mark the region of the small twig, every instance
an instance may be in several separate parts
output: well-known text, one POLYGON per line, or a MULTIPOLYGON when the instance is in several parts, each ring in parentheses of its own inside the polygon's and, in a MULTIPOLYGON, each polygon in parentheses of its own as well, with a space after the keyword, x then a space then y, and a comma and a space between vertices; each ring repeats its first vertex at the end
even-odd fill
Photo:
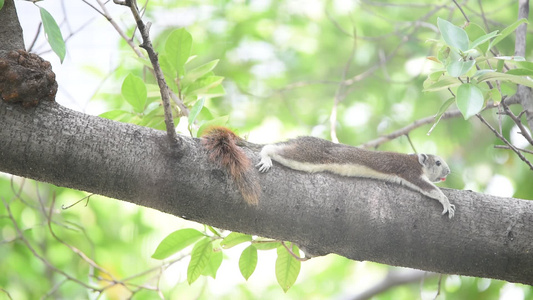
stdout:
POLYGON ((72 276, 60 269, 51 264, 51 263, 38 253, 31 244, 25 237, 22 231, 18 225, 13 215, 9 206, 4 198, 5 197, 0 197, 2 201, 15 230, 17 233, 21 241, 23 242, 33 255, 35 257, 45 264, 47 267, 54 271, 88 289, 94 291, 98 291, 99 289, 84 282, 72 276))
MULTIPOLYGON (((124 1, 128 4, 136 22, 143 41, 140 47, 146 50, 150 60, 158 83, 163 104, 165 116, 165 121, 168 137, 173 142, 177 142, 177 136, 171 110, 170 99, 171 92, 166 82, 161 68, 158 61, 158 56, 154 49, 149 36, 149 30, 151 25, 150 21, 145 25, 139 13, 135 0, 124 1)), ((115 3, 123 5, 122 2, 118 3, 114 0, 115 3)))
POLYGON ((85 205, 85 208, 88 204, 91 196, 95 195, 96 194, 91 194, 89 195, 84 197, 79 200, 78 200, 72 204, 71 204, 67 206, 61 205, 61 209, 64 210, 68 209, 76 205, 82 201, 86 199, 87 199, 87 201, 85 205))
POLYGON ((512 150, 517 154, 519 158, 523 161, 529 166, 531 170, 533 170, 533 166, 529 160, 527 160, 519 150, 515 147, 496 130, 478 113, 476 115, 480 120, 483 123, 501 140, 512 150))
POLYGON ((462 8, 456 1, 457 0, 452 0, 454 3, 459 9, 468 23, 470 23, 470 21, 466 14, 465 13, 462 8))
MULTIPOLYGON (((494 148, 501 149, 512 149, 508 146, 504 145, 494 145, 494 148)), ((516 147, 516 149, 522 152, 528 153, 529 154, 533 154, 533 151, 521 148, 516 147)))
POLYGON ((0 291, 4 293, 6 296, 7 297, 11 300, 13 300, 13 298, 11 296, 8 291, 3 288, 0 287, 0 291))
POLYGON ((39 22, 38 28, 33 40, 32 41, 30 45, 27 49, 28 52, 32 51, 38 38, 40 35, 42 27, 42 22, 39 22))
POLYGON ((47 216, 47 223, 49 231, 53 238, 59 242, 67 247, 85 261, 91 266, 106 275, 113 280, 116 281, 113 275, 105 269, 101 267, 94 261, 85 254, 85 253, 73 246, 72 246, 61 239, 56 235, 52 228, 51 222, 52 222, 53 209, 56 198, 54 193, 52 197, 52 203, 50 204, 50 208, 47 216))
POLYGON ((440 274, 439 277, 437 289, 437 292, 434 298, 436 300, 437 298, 440 294, 441 290, 441 285, 443 276, 444 275, 440 274))
POLYGON ((533 140, 532 138, 527 131, 527 130, 520 120, 509 108, 505 103, 505 101, 502 101, 501 104, 503 107, 505 112, 514 122, 519 128, 523 137, 531 144, 529 145, 533 145, 533 140))
MULTIPOLYGON (((376 148, 382 144, 399 137, 404 135, 417 128, 430 123, 434 122, 436 116, 430 116, 415 121, 409 125, 408 125, 389 134, 370 141, 363 144, 359 145, 359 147, 366 148, 376 148)), ((459 110, 453 110, 446 112, 442 115, 441 120, 453 118, 458 117, 462 115, 459 110)), ((483 110, 492 109, 499 106, 493 103, 489 103, 483 110)), ((509 102, 508 100, 508 104, 517 104, 516 101, 509 102)))
MULTIPOLYGON (((111 16, 106 6, 102 1, 103 0, 96 0, 102 10, 102 12, 101 12, 95 7, 84 0, 84 2, 91 6, 94 9, 107 19, 107 20, 121 37, 133 50, 138 57, 143 58, 144 58, 144 54, 139 50, 133 42, 125 33, 115 21, 111 16)), ((116 2, 115 3, 120 5, 124 5, 125 4, 120 4, 116 2)))
POLYGON ((290 249, 289 248, 284 241, 281 241, 281 243, 291 256, 292 256, 299 261, 306 261, 310 259, 308 258, 303 258, 297 255, 290 249))
POLYGON ((411 139, 410 138, 409 134, 408 133, 404 135, 406 136, 406 137, 413 150, 416 155, 418 152, 415 147, 411 139))
MULTIPOLYGON (((413 123, 391 133, 360 145, 360 147, 365 148, 376 148, 382 144, 386 142, 407 134, 408 133, 413 130, 424 125, 434 122, 435 118, 434 116, 430 116, 425 118, 414 121, 413 123)), ((461 116, 461 112, 458 110, 454 110, 445 113, 442 115, 441 120, 458 117, 461 116)))

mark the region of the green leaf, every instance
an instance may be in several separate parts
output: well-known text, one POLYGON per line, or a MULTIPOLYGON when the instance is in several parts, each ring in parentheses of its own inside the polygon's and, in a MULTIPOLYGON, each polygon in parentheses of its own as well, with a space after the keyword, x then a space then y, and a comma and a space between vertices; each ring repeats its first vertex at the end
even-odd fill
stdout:
POLYGON ((519 68, 515 68, 517 69, 512 69, 506 72, 505 74, 508 74, 520 76, 533 76, 533 70, 529 69, 519 68))
POLYGON ((216 236, 221 237, 221 234, 213 227, 208 225, 204 225, 206 228, 216 236))
POLYGON ((441 47, 438 52, 437 57, 437 59, 441 62, 442 62, 446 61, 449 57, 450 55, 450 51, 451 51, 449 46, 445 45, 446 46, 441 47))
POLYGON ((474 66, 475 62, 475 60, 470 60, 466 61, 454 61, 447 65, 447 71, 449 75, 453 77, 457 77, 461 76, 465 74, 474 66))
MULTIPOLYGON (((276 262, 275 269, 276 276, 278 283, 285 292, 294 284, 300 272, 301 262, 295 258, 282 246, 277 248, 277 258, 276 262)), ((292 248, 294 254, 299 255, 298 248, 294 245, 292 248)))
POLYGON ((518 26, 524 23, 528 23, 527 19, 523 18, 516 21, 512 24, 501 31, 501 34, 492 41, 489 46, 489 49, 493 47, 503 40, 506 37, 510 34, 513 33, 518 26))
POLYGON ((193 83, 188 87, 186 92, 185 92, 187 96, 196 96, 201 95, 208 92, 208 90, 220 85, 225 77, 217 76, 208 76, 210 77, 205 77, 198 80, 193 83))
POLYGON ((518 66, 525 69, 532 70, 533 70, 533 62, 523 61, 517 61, 516 64, 518 66))
POLYGON ((257 248, 254 247, 254 245, 251 245, 242 251, 239 261, 239 268, 242 275, 245 279, 246 280, 248 280, 255 270, 258 261, 257 248))
POLYGON ((494 31, 485 35, 481 36, 474 41, 472 43, 470 46, 471 49, 473 49, 477 47, 491 39, 498 35, 498 31, 496 31, 498 30, 494 31))
POLYGON ((473 84, 467 83, 468 84, 463 84, 458 87, 457 92, 456 100, 457 106, 463 115, 465 120, 476 114, 480 112, 483 107, 484 101, 483 94, 479 88, 473 84))
POLYGON ((467 33, 461 28, 452 24, 444 19, 438 18, 437 23, 440 31, 445 42, 450 46, 463 52, 469 49, 469 39, 467 33))
POLYGON ((180 28, 171 32, 166 41, 165 46, 165 51, 169 62, 174 68, 178 73, 178 75, 184 75, 185 71, 184 66, 189 58, 191 52, 192 44, 192 37, 190 33, 184 28, 180 28))
POLYGON ((216 86, 211 88, 206 92, 201 94, 204 96, 208 98, 213 98, 222 96, 226 94, 226 92, 223 86, 224 85, 218 85, 216 86))
POLYGON ((489 80, 493 80, 508 81, 514 83, 519 84, 530 87, 533 87, 533 81, 528 79, 525 77, 504 73, 496 72, 490 72, 492 73, 488 73, 484 74, 478 78, 478 81, 481 82, 489 80))
POLYGON ((509 82, 504 81, 504 82, 501 83, 501 94, 506 96, 510 96, 516 94, 517 90, 517 85, 509 82))
POLYGON ((252 237, 249 235, 236 232, 232 232, 225 238, 224 238, 220 244, 222 248, 227 249, 244 242, 247 242, 252 241, 252 237))
POLYGON ((130 73, 124 80, 121 90, 123 96, 126 100, 133 108, 135 112, 140 113, 144 112, 144 107, 146 103, 147 97, 147 90, 146 86, 144 82, 141 78, 130 73))
POLYGON ((4 4, 4 0, 0 0, 0 10, 3 8, 4 4))
POLYGON ((434 129, 441 119, 443 114, 446 112, 449 107, 455 100, 455 98, 453 97, 444 102, 443 104, 439 109, 437 113, 434 118, 435 120, 432 126, 428 132, 427 135, 431 135, 430 134, 434 129))
POLYGON ((493 99, 494 102, 497 103, 501 102, 502 97, 500 91, 498 89, 494 88, 490 90, 489 95, 491 99, 493 99))
POLYGON ((212 243, 210 239, 206 237, 195 244, 191 253, 191 259, 187 271, 187 280, 190 285, 197 280, 207 266, 212 255, 213 251, 212 243))
POLYGON ((490 69, 479 69, 481 70, 477 70, 473 76, 472 77, 472 78, 476 78, 486 73, 492 72, 496 72, 494 70, 490 69))
POLYGON ((210 72, 215 68, 219 61, 218 59, 209 62, 193 69, 187 72, 183 79, 183 86, 186 86, 194 82, 198 79, 202 77, 210 72))
POLYGON ((496 70, 499 72, 502 72, 503 70, 504 64, 505 66, 505 61, 503 60, 497 60, 497 66, 496 70))
POLYGON ((203 97, 201 97, 194 105, 190 111, 188 118, 188 125, 191 126, 194 122, 199 114, 203 107, 205 102, 205 98, 203 97))
POLYGON ((440 90, 460 85, 462 83, 456 77, 444 76, 441 79, 423 90, 424 92, 428 92, 440 90))
POLYGON ((223 260, 223 255, 222 251, 213 251, 208 263, 204 270, 202 271, 202 275, 206 276, 210 276, 215 279, 216 279, 216 274, 223 260))
POLYGON ((197 230, 190 228, 175 231, 163 239, 160 243, 151 258, 158 259, 164 259, 192 244, 205 235, 197 230))
POLYGON ((65 57, 66 53, 66 48, 65 43, 58 25, 54 19, 48 11, 41 7, 39 7, 42 22, 45 34, 48 41, 52 49, 60 59, 61 63, 62 63, 65 57))
MULTIPOLYGON (((465 26, 464 30, 466 31, 468 36, 470 40, 476 40, 482 36, 486 35, 486 33, 484 29, 480 26, 472 22, 470 22, 465 26)), ((480 44, 479 46, 480 50, 484 53, 486 53, 488 49, 488 44, 480 44)))
POLYGON ((428 75, 428 79, 429 78, 434 81, 436 81, 440 79, 442 75, 443 76, 444 75, 444 71, 440 70, 433 72, 428 75))

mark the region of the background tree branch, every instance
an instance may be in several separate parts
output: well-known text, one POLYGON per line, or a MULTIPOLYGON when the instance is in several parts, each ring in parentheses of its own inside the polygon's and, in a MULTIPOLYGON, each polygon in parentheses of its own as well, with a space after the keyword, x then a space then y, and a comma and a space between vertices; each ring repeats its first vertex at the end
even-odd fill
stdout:
MULTIPOLYGON (((311 255, 334 253, 356 260, 367 260, 443 273, 494 278, 533 285, 533 259, 530 254, 533 237, 533 202, 518 199, 497 197, 466 191, 444 189, 444 192, 457 207, 456 217, 452 220, 440 215, 440 204, 417 193, 397 185, 366 179, 355 179, 325 174, 305 174, 277 166, 270 172, 257 177, 263 189, 263 195, 257 207, 247 206, 225 172, 208 162, 206 154, 198 140, 181 136, 180 148, 170 146, 164 132, 86 115, 62 107, 52 102, 43 102, 35 108, 26 108, 1 102, 0 107, 0 161, 0 171, 99 194, 153 208, 176 216, 230 230, 295 242, 311 255)), ((258 152, 246 151, 254 161, 258 160, 258 152)))

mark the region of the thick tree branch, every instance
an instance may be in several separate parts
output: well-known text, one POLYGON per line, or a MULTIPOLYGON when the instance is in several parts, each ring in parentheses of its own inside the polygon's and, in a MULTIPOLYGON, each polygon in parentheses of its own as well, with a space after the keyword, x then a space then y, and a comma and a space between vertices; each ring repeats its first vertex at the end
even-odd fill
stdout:
POLYGON ((22 29, 18 20, 17 14, 14 3, 14 0, 6 0, 4 6, 0 11, 0 18, 1 22, 0 31, 0 50, 10 50, 25 49, 24 42, 22 34, 22 29))
MULTIPOLYGON (((295 242, 312 255, 335 253, 356 260, 367 260, 443 273, 493 278, 533 285, 533 261, 531 242, 533 238, 533 201, 495 197, 472 192, 445 189, 444 192, 457 207, 456 217, 452 220, 440 215, 441 208, 439 203, 398 185, 367 179, 348 178, 327 174, 309 174, 293 171, 276 164, 271 172, 258 176, 263 193, 257 207, 247 206, 225 172, 209 162, 205 151, 197 139, 183 137, 179 148, 172 146, 164 132, 86 115, 64 108, 53 102, 41 102, 38 107, 26 108, 1 101, 0 107, 0 171, 100 194, 145 206, 188 219, 226 229, 295 242)), ((255 160, 259 159, 258 153, 247 149, 247 154, 255 160)))

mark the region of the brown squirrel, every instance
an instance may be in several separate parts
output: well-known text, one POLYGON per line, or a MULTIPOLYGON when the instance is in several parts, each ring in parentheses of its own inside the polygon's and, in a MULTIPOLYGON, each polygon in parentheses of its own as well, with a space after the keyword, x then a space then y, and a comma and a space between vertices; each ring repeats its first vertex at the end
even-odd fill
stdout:
MULTIPOLYGON (((429 197, 438 200, 443 206, 443 214, 448 213, 449 218, 454 217, 455 207, 433 182, 444 181, 450 170, 445 161, 438 156, 425 154, 405 154, 390 152, 371 151, 347 145, 339 144, 313 137, 300 137, 284 142, 263 146, 261 152, 261 161, 256 165, 261 173, 266 172, 272 167, 272 159, 289 168, 311 173, 320 172, 329 172, 343 176, 371 178, 404 185, 429 197)), ((245 141, 238 137, 229 129, 222 127, 213 127, 203 138, 203 144, 210 153, 210 159, 226 168, 237 185, 247 203, 252 204, 257 204, 260 193, 260 188, 258 183, 249 176, 252 169, 250 160, 239 146, 248 145, 245 141)))

